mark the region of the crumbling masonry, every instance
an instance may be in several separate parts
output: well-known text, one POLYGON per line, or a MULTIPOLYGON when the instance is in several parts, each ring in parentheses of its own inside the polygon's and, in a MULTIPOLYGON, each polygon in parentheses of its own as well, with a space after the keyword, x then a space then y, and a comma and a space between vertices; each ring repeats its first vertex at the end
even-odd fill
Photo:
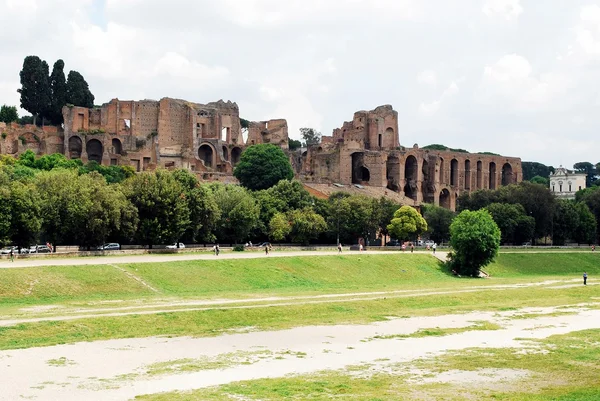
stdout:
POLYGON ((296 153, 288 151, 288 127, 285 119, 246 123, 240 119, 237 103, 219 101, 204 105, 165 97, 160 100, 122 101, 115 99, 99 108, 63 107, 64 127, 39 127, 0 123, 0 153, 17 156, 28 149, 37 154, 63 153, 70 159, 80 159, 85 162, 93 160, 104 165, 132 165, 136 171, 152 170, 158 167, 189 169, 205 180, 233 181, 232 172, 245 148, 254 144, 271 143, 279 146, 287 152, 299 178, 309 185, 317 184, 377 188, 384 193, 393 194, 404 203, 417 206, 424 202, 432 203, 454 210, 457 198, 461 193, 515 183, 522 180, 521 159, 494 155, 418 149, 417 145, 409 149, 400 145, 398 131, 398 113, 389 105, 379 107, 374 110, 356 112, 352 121, 346 122, 330 136, 323 136, 322 143, 296 153))

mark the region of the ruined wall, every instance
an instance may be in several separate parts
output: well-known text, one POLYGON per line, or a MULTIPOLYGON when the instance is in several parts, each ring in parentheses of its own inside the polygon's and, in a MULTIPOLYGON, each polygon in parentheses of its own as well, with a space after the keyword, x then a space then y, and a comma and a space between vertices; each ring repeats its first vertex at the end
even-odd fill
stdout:
POLYGON ((17 157, 22 153, 28 150, 32 151, 37 155, 57 153, 62 153, 63 149, 63 132, 59 127, 51 126, 38 127, 34 125, 20 125, 16 123, 12 123, 8 124, 0 122, 0 154, 12 155, 17 157))
POLYGON ((276 119, 274 120, 255 122, 251 122, 249 127, 248 134, 247 145, 270 143, 280 147, 285 150, 289 149, 289 137, 287 121, 284 119, 276 119))

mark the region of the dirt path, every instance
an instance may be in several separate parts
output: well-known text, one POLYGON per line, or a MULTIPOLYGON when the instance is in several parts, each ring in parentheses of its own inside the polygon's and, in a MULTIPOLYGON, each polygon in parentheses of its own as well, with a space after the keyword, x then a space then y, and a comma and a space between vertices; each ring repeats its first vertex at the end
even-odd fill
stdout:
POLYGON ((129 400, 137 395, 179 390, 191 390, 243 380, 282 377, 291 374, 309 374, 324 370, 342 370, 350 366, 370 364, 377 369, 384 369, 398 363, 408 364, 417 358, 432 358, 444 352, 469 348, 492 348, 511 347, 527 349, 532 346, 525 339, 547 338, 552 335, 590 329, 600 329, 600 310, 591 310, 580 306, 569 309, 542 308, 496 313, 476 313, 392 320, 366 325, 320 326, 298 328, 273 332, 249 332, 225 335, 212 338, 154 338, 105 341, 22 350, 0 351, 0 376, 4 382, 0 400, 28 399, 74 401, 115 400, 129 400), (392 336, 409 336, 419 330, 434 328, 466 328, 478 321, 486 321, 500 325, 503 329, 492 331, 467 331, 444 337, 415 337, 398 339, 392 336), (510 319, 524 313, 536 314, 529 318, 510 319), (548 315, 559 310, 561 315, 548 315), (176 370, 186 366, 188 371, 176 370))
MULTIPOLYGON (((433 288, 427 289, 333 294, 306 296, 284 296, 261 298, 206 300, 200 300, 160 302, 144 301, 144 305, 110 306, 99 308, 76 308, 69 310, 58 306, 46 305, 40 310, 28 308, 22 311, 28 318, 12 318, 8 316, 0 316, 0 327, 14 326, 19 324, 49 321, 66 321, 104 317, 120 317, 124 316, 212 310, 216 309, 223 310, 265 308, 279 306, 293 306, 314 304, 337 303, 375 300, 385 298, 406 298, 469 293, 484 291, 503 291, 507 289, 539 287, 550 289, 560 289, 577 287, 581 286, 579 278, 571 280, 555 280, 533 283, 502 285, 477 286, 460 289, 450 289, 442 290, 433 288)), ((590 283, 589 286, 598 285, 599 283, 590 283)))

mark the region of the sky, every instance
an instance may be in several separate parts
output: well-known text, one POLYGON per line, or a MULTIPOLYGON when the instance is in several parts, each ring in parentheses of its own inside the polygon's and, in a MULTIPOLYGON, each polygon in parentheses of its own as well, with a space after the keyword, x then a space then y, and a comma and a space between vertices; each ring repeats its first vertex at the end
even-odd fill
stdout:
POLYGON ((600 0, 216 0, 0 0, 0 29, 2 48, 0 67, 0 104, 19 105, 19 74, 25 55, 37 55, 52 65, 59 58, 65 61, 65 70, 76 70, 84 75, 99 105, 115 98, 125 100, 158 99, 170 96, 204 104, 221 99, 238 102, 241 117, 255 121, 286 117, 291 137, 298 139, 300 127, 313 127, 328 135, 359 110, 370 110, 389 103, 398 111, 400 143, 408 147, 437 143, 474 152, 489 151, 549 165, 570 167, 578 161, 600 162, 600 0))

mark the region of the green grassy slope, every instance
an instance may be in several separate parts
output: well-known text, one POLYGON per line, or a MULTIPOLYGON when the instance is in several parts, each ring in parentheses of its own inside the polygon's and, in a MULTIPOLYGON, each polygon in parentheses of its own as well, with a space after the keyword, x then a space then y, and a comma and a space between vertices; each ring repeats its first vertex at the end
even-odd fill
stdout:
POLYGON ((560 254, 554 253, 500 253, 496 261, 492 264, 484 269, 495 277, 509 277, 514 278, 528 276, 570 276, 572 275, 581 276, 585 270, 590 275, 600 275, 600 253, 564 253, 560 254))

